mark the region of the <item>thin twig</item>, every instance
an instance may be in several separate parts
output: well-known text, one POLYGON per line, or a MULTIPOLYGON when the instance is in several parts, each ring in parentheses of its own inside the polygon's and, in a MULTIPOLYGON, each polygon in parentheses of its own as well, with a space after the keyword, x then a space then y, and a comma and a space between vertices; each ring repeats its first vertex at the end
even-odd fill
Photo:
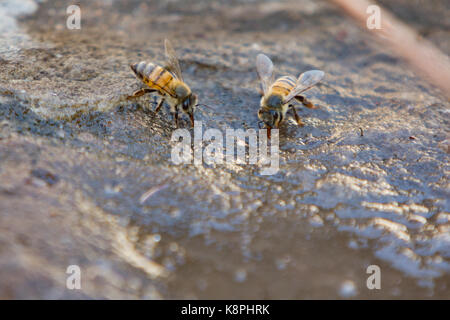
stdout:
POLYGON ((398 19, 385 9, 380 6, 381 18, 381 29, 371 29, 367 28, 367 18, 370 16, 366 13, 367 7, 376 3, 366 0, 330 0, 335 4, 373 35, 380 41, 390 48, 396 55, 402 58, 413 67, 416 72, 421 75, 427 80, 442 90, 445 95, 450 99, 450 58, 442 52, 430 42, 419 35, 412 29, 398 19))
POLYGON ((140 204, 142 204, 150 197, 163 189, 167 188, 169 186, 166 184, 161 184, 151 188, 143 194, 141 196, 139 200, 140 204))

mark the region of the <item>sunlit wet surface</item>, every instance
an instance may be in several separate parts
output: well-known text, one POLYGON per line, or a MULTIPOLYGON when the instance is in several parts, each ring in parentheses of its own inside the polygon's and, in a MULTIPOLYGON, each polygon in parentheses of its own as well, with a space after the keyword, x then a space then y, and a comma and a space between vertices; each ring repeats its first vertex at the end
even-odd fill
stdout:
MULTIPOLYGON (((125 1, 82 2, 82 30, 66 30, 65 1, 44 2, 20 24, 20 31, 39 45, 0 56, 0 182, 0 297, 5 298, 288 298, 449 298, 450 294, 449 117, 449 103, 393 56, 380 51, 372 40, 326 3, 317 1, 283 2, 266 1, 252 2, 163 1, 150 3, 125 1), (146 60, 163 63, 163 38, 171 38, 179 54, 186 82, 212 110, 200 107, 194 116, 207 128, 257 128, 258 84, 255 68, 255 55, 262 51, 271 57, 279 74, 299 73, 316 67, 328 73, 323 83, 306 94, 319 109, 297 108, 305 127, 299 128, 290 120, 280 128, 280 171, 273 176, 262 176, 257 165, 179 166, 170 163, 173 125, 168 110, 154 114, 154 96, 139 98, 134 104, 124 98, 141 86, 128 67, 131 62, 146 60), (82 291, 66 290, 67 265, 78 264, 82 271, 82 291), (382 277, 382 290, 369 290, 366 285, 368 265, 379 265, 382 277)), ((440 26, 424 25, 431 39, 440 39, 440 26)), ((435 10, 442 13, 441 2, 435 1, 435 10)), ((186 118, 180 125, 190 127, 186 118)), ((447 43, 439 44, 444 51, 447 43)))

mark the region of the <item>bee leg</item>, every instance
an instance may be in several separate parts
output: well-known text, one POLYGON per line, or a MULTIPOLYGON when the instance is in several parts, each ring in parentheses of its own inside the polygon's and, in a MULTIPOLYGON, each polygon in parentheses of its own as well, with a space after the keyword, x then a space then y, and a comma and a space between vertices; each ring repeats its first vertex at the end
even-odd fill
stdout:
POLYGON ((303 96, 300 95, 295 97, 296 99, 297 100, 302 103, 305 107, 313 109, 317 109, 317 107, 309 101, 303 96))
POLYGON ((191 124, 191 127, 194 127, 194 117, 193 113, 190 113, 189 116, 191 124))
POLYGON ((289 106, 293 112, 294 116, 295 119, 298 125, 298 126, 303 127, 304 125, 304 123, 303 123, 298 115, 294 105, 289 105, 289 106))
POLYGON ((171 108, 171 113, 175 123, 176 128, 178 128, 178 110, 177 106, 173 106, 175 107, 171 108))
POLYGON ((177 129, 179 127, 178 120, 178 110, 176 110, 174 114, 175 124, 177 129))
POLYGON ((155 113, 158 113, 161 107, 165 100, 164 98, 161 98, 157 105, 155 109, 155 113))
POLYGON ((130 96, 127 97, 127 99, 131 99, 134 98, 139 97, 147 93, 150 93, 155 91, 157 91, 153 89, 143 88, 136 91, 130 96))

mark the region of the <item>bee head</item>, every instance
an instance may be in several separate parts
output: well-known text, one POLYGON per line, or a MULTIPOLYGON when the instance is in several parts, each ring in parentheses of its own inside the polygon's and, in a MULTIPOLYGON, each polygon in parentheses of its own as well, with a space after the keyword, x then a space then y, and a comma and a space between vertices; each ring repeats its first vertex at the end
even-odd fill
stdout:
POLYGON ((193 115, 194 111, 198 99, 196 94, 191 93, 184 99, 181 105, 182 109, 183 112, 189 115, 192 125, 194 124, 194 119, 193 115))
POLYGON ((261 108, 258 112, 258 118, 267 126, 265 127, 273 128, 277 128, 281 120, 281 116, 280 112, 271 109, 261 108))
POLYGON ((188 114, 193 112, 195 107, 197 103, 197 95, 191 93, 185 98, 181 104, 181 105, 183 112, 187 113, 188 114))

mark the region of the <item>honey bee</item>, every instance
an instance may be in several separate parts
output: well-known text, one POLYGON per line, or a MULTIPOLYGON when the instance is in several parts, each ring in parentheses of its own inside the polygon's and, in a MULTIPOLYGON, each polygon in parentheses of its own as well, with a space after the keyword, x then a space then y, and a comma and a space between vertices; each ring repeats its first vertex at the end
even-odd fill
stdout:
POLYGON ((300 102, 305 106, 309 108, 315 108, 313 104, 300 94, 311 88, 321 81, 325 74, 322 70, 311 70, 303 73, 296 79, 292 76, 284 76, 279 78, 273 82, 273 63, 265 54, 258 54, 256 61, 257 71, 260 78, 263 91, 263 95, 260 102, 260 108, 258 111, 258 117, 267 129, 267 137, 270 139, 271 128, 278 128, 279 124, 284 120, 288 111, 292 110, 293 114, 298 125, 304 126, 297 113, 295 107, 291 102, 294 98, 300 102))
POLYGON ((167 66, 162 67, 151 62, 142 61, 138 63, 131 64, 130 66, 137 78, 147 85, 149 88, 143 88, 136 91, 127 98, 135 98, 151 92, 157 92, 161 97, 156 107, 155 112, 159 111, 163 103, 167 101, 170 107, 170 111, 174 119, 176 127, 178 127, 178 115, 179 107, 181 107, 182 112, 188 115, 192 126, 194 125, 194 111, 197 104, 197 97, 183 80, 179 63, 174 50, 169 40, 165 39, 165 53, 167 66))

